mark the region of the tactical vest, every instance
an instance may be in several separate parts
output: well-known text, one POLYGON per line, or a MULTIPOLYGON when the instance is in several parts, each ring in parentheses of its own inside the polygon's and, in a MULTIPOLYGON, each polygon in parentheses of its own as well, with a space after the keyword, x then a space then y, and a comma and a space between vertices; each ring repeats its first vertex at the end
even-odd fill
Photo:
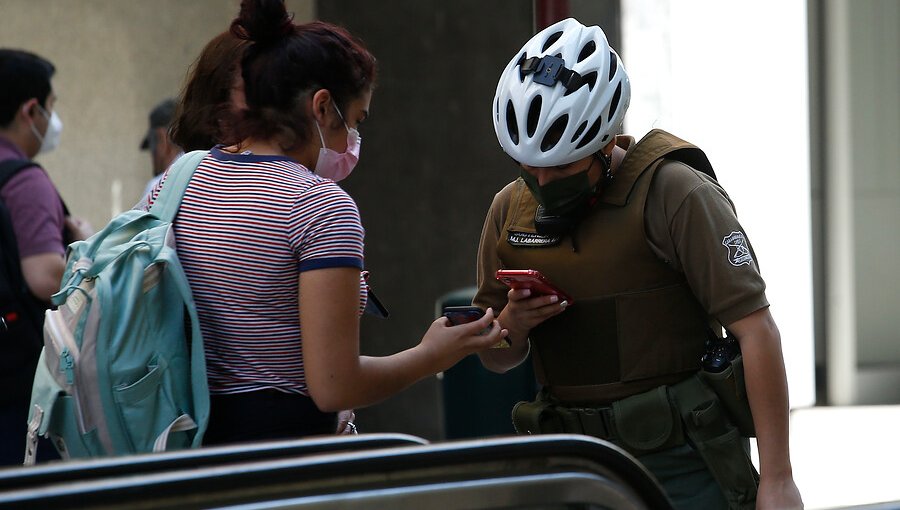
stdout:
POLYGON ((602 191, 597 204, 569 235, 556 239, 546 239, 536 233, 534 222, 537 203, 520 178, 512 194, 507 217, 498 246, 498 254, 504 268, 538 269, 573 296, 574 305, 530 331, 532 353, 537 379, 554 397, 567 404, 603 404, 665 384, 674 384, 697 370, 704 347, 708 322, 707 315, 690 290, 683 274, 674 270, 653 253, 645 237, 644 212, 651 181, 664 158, 680 161, 715 177, 707 158, 700 149, 664 131, 654 129, 639 142, 630 146, 611 183, 602 191))

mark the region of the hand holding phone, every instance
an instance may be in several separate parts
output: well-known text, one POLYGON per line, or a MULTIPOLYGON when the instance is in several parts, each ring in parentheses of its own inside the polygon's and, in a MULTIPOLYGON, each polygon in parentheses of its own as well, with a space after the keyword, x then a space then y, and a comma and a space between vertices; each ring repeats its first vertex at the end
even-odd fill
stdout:
POLYGON ((511 288, 516 289, 526 288, 531 290, 534 295, 557 295, 561 301, 566 301, 570 306, 573 302, 572 297, 552 282, 538 270, 526 269, 521 270, 507 269, 501 269, 496 271, 496 278, 511 288))
MULTIPOLYGON (((474 306, 448 306, 443 308, 443 316, 447 317, 451 324, 455 326, 472 322, 478 320, 484 316, 485 311, 478 307, 474 306)), ((500 348, 509 347, 508 340, 504 338, 493 348, 500 348)), ((482 331, 481 334, 485 334, 491 330, 490 325, 486 330, 482 331)))

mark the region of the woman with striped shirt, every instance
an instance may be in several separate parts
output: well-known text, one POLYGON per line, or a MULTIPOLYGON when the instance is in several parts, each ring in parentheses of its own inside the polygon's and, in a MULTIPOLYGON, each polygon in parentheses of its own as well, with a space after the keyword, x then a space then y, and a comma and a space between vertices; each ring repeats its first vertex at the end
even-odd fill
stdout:
POLYGON ((357 129, 367 116, 375 77, 375 58, 345 29, 321 22, 295 26, 280 0, 244 0, 231 28, 234 35, 249 41, 241 66, 247 105, 231 123, 225 144, 214 148, 198 167, 186 191, 175 225, 179 256, 194 293, 204 339, 211 396, 211 415, 204 445, 335 433, 336 411, 372 405, 437 372, 444 371, 469 354, 488 348, 505 336, 490 310, 480 321, 453 327, 443 317, 433 322, 417 346, 386 357, 360 356, 358 316, 366 298, 359 274, 363 266, 363 230, 355 201, 334 183, 349 174, 358 157, 360 141, 357 129))

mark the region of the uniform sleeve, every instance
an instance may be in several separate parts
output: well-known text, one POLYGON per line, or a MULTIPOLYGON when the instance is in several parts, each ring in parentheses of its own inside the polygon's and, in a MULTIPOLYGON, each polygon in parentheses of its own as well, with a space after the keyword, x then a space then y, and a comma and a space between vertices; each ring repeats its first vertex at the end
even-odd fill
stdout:
POLYGON ((496 271, 503 267, 497 252, 497 248, 501 238, 502 229, 508 212, 512 188, 511 184, 500 191, 494 198, 485 219, 479 244, 476 267, 477 291, 472 304, 486 310, 490 306, 497 315, 506 306, 508 288, 501 282, 495 278, 496 271))
POLYGON ((4 188, 5 203, 10 212, 20 258, 48 253, 65 254, 65 247, 63 239, 64 221, 64 214, 60 197, 49 177, 41 167, 31 167, 20 172, 9 180, 4 188))
POLYGON ((310 187, 299 196, 292 209, 289 224, 289 240, 298 260, 300 271, 333 267, 363 267, 364 232, 357 206, 348 194, 331 181, 322 181, 310 187))
POLYGON ((694 169, 678 162, 668 162, 659 168, 650 189, 645 216, 647 236, 653 250, 674 269, 683 272, 695 296, 711 317, 725 326, 769 304, 765 294, 765 283, 760 273, 757 261, 747 235, 737 218, 733 204, 724 190, 714 180, 694 169))

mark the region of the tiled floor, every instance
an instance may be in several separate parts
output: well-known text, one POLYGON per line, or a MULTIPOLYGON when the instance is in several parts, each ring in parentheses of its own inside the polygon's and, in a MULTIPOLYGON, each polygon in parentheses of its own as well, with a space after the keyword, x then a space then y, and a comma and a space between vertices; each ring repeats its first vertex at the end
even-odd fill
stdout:
POLYGON ((791 454, 795 479, 801 492, 807 510, 837 508, 888 502, 894 502, 878 508, 900 508, 900 406, 852 406, 848 407, 817 407, 793 410, 791 417, 791 454))

